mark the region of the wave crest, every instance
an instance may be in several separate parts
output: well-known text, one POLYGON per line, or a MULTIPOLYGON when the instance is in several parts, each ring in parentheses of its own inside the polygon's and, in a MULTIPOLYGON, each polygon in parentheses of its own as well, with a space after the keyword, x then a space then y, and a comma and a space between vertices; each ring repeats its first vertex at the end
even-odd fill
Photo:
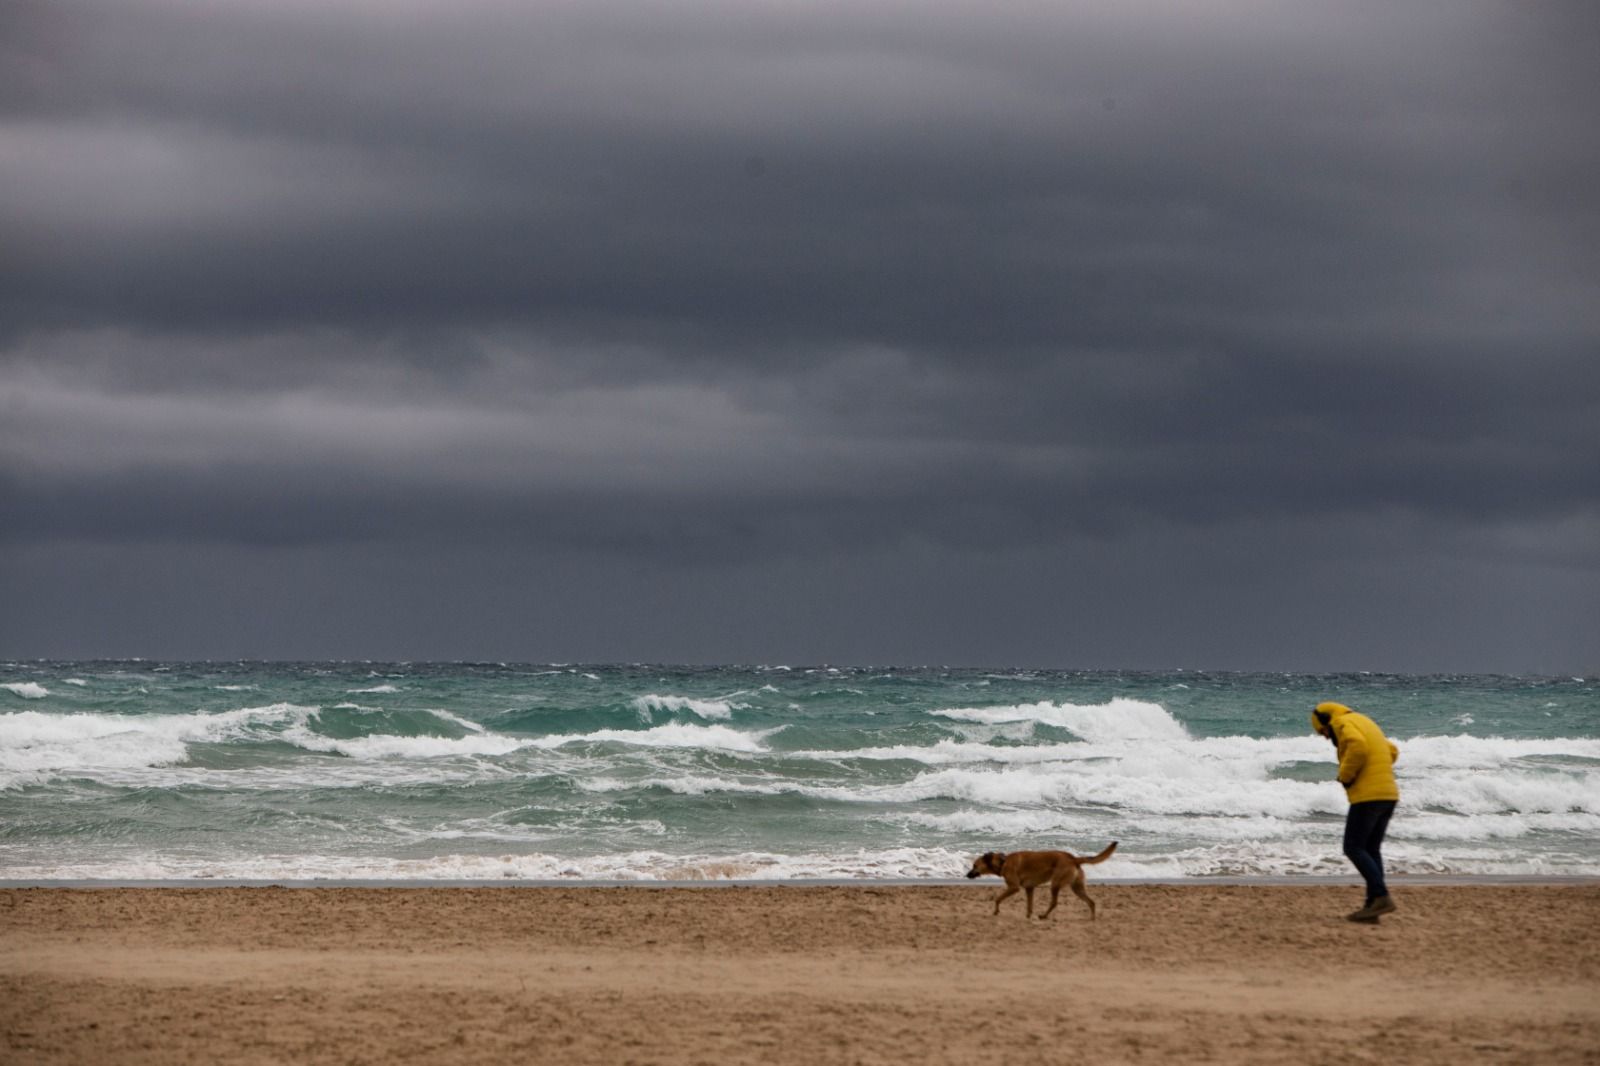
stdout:
POLYGON ((736 704, 729 702, 729 698, 701 699, 690 697, 649 693, 635 698, 631 703, 642 715, 647 716, 653 712, 666 712, 687 711, 705 719, 725 720, 731 717, 736 704))
POLYGON ((989 725, 1020 723, 1044 724, 1065 729, 1089 743, 1111 743, 1140 740, 1182 741, 1188 738, 1187 729, 1159 704, 1127 698, 1115 698, 1102 705, 1042 702, 1000 707, 935 709, 929 714, 953 720, 989 725))

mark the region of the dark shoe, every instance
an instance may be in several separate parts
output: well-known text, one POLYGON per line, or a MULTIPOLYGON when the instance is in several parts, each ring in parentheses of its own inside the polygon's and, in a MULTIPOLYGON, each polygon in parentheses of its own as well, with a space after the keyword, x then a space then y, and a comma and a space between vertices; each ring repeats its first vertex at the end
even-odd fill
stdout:
POLYGON ((1364 907, 1348 916, 1350 921, 1371 921, 1376 922, 1381 915, 1394 912, 1397 908, 1389 896, 1384 895, 1368 903, 1364 907))
POLYGON ((1346 916, 1348 921, 1365 924, 1379 924, 1379 919, 1377 915, 1369 914, 1366 907, 1351 913, 1346 916))

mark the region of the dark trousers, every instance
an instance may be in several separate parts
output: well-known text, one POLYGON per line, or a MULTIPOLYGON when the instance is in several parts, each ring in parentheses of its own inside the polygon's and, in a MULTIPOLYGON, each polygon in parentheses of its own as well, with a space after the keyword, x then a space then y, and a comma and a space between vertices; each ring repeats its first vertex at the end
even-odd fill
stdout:
POLYGON ((1395 800, 1376 800, 1351 804, 1347 816, 1343 842, 1343 852, 1366 881, 1366 899, 1368 903, 1387 894, 1381 855, 1381 846, 1388 824, 1397 804, 1395 800))

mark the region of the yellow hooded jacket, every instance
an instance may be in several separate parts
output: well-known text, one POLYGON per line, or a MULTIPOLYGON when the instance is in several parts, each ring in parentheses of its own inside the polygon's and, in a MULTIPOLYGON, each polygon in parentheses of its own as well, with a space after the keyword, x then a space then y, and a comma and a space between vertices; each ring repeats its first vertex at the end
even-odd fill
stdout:
POLYGON ((1339 761, 1338 779, 1345 788, 1348 801, 1352 804, 1377 800, 1399 800, 1399 792, 1392 767, 1398 756, 1398 748, 1387 739, 1377 724, 1369 718, 1340 703, 1325 702, 1318 704, 1312 716, 1313 730, 1325 737, 1331 737, 1336 741, 1339 761), (1327 715, 1328 725, 1323 725, 1320 715, 1327 715))

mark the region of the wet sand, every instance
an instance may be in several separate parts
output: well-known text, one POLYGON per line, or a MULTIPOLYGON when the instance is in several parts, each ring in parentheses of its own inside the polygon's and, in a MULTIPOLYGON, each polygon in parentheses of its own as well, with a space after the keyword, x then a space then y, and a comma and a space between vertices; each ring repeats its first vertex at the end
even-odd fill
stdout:
POLYGON ((44 888, 0 890, 0 1062, 11 1063, 893 1063, 1056 1062, 1452 1063, 1600 1063, 1600 885, 1410 885, 1395 890, 1402 911, 1372 928, 1341 919, 1361 900, 1353 886, 1090 885, 1101 911, 1094 923, 1070 895, 1049 922, 1026 921, 1019 896, 990 916, 994 881, 979 886, 782 886, 703 888, 44 888))

